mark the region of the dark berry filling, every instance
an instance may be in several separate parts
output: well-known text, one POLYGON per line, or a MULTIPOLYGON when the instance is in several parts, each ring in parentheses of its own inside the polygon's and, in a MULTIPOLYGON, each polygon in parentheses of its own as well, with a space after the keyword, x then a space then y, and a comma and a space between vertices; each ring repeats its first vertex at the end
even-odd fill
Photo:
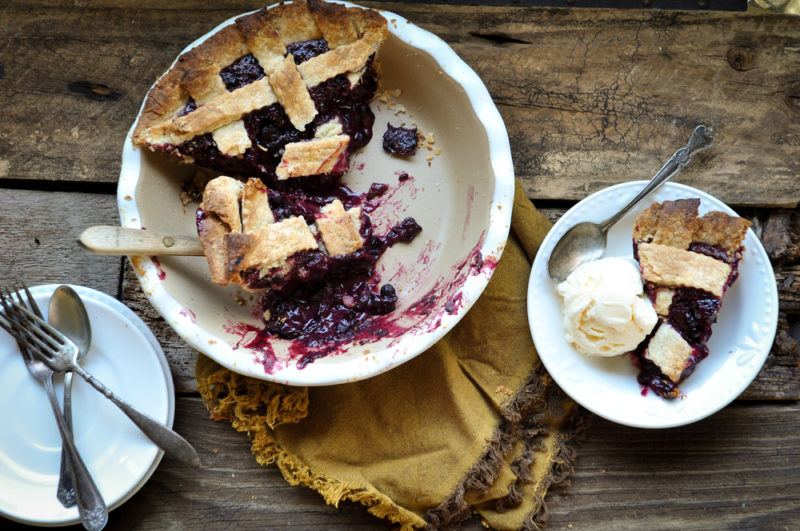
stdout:
POLYGON ((178 112, 178 116, 183 116, 193 111, 197 108, 195 100, 191 97, 189 97, 188 101, 182 109, 178 112))
POLYGON ((640 355, 634 354, 632 358, 635 366, 639 369, 637 380, 643 390, 641 394, 646 394, 646 389, 651 389, 659 396, 666 398, 675 398, 679 395, 680 391, 677 384, 667 378, 656 364, 640 355))
POLYGON ((680 288, 675 291, 669 310, 668 321, 690 344, 698 344, 706 342, 711 334, 713 322, 715 324, 720 305, 720 299, 702 290, 687 288, 680 288))
MULTIPOLYGON (((375 234, 369 216, 362 212, 360 223, 360 232, 365 246, 351 254, 331 256, 319 250, 300 252, 289 258, 285 267, 273 269, 263 276, 258 268, 251 268, 240 273, 244 283, 252 289, 266 289, 261 303, 264 313, 265 328, 258 334, 302 341, 302 358, 297 365, 302 366, 332 351, 339 345, 354 338, 359 331, 368 325, 369 317, 388 314, 396 308, 397 296, 391 283, 381 285, 375 274, 377 261, 388 248, 399 242, 411 242, 422 230, 413 218, 406 218, 381 236, 375 234)), ((289 191, 269 190, 269 204, 277 221, 293 216, 303 216, 309 223, 313 222, 320 209, 335 199, 341 200, 346 209, 365 204, 371 193, 357 194, 344 185, 320 195, 316 195, 308 191, 294 190, 289 191)), ((198 209, 196 217, 197 231, 203 234, 206 215, 202 209, 198 209)), ((385 191, 385 186, 377 184, 371 188, 385 191)))
POLYGON ((366 199, 373 199, 382 196, 388 189, 388 184, 382 183, 372 183, 366 195, 366 199))
POLYGON ((410 156, 415 154, 418 142, 417 128, 411 128, 395 127, 387 123, 387 129, 383 136, 383 148, 387 153, 403 156, 410 156))
POLYGON ((410 242, 422 228, 411 218, 407 218, 382 237, 373 235, 370 218, 363 213, 361 230, 366 243, 362 249, 348 255, 330 256, 318 251, 298 253, 292 257, 284 271, 261 278, 257 269, 246 271, 242 277, 254 288, 269 288, 261 302, 265 312, 265 332, 286 339, 300 339, 305 347, 302 365, 309 363, 337 345, 353 339, 358 331, 366 325, 369 317, 388 314, 396 308, 397 298, 394 287, 390 284, 380 285, 374 275, 376 262, 387 248, 400 241, 410 242))
POLYGON ((283 154, 283 149, 286 144, 308 139, 314 135, 294 128, 280 103, 276 103, 251 113, 244 117, 245 127, 251 139, 261 152, 261 158, 272 166, 277 166, 283 154))
POLYGON ((315 56, 320 55, 329 51, 328 42, 324 39, 301 41, 293 43, 287 44, 286 48, 288 52, 293 55, 296 64, 302 63, 315 56))
POLYGON ((728 263, 730 263, 731 260, 726 251, 720 247, 701 242, 692 242, 690 245, 688 250, 696 253, 703 254, 718 260, 728 263))
POLYGON ((645 357, 647 346, 658 328, 658 325, 651 333, 637 348, 631 355, 632 362, 639 370, 637 380, 642 388, 642 394, 646 394, 647 389, 652 389, 659 397, 670 399, 677 398, 680 394, 679 383, 693 373, 697 364, 709 354, 705 344, 693 345, 692 352, 677 382, 673 382, 654 362, 645 357))
POLYGON ((241 158, 236 158, 228 157, 220 152, 215 142, 211 133, 195 137, 181 145, 178 149, 183 155, 191 157, 195 164, 202 166, 213 168, 225 167, 227 172, 235 174, 246 174, 254 166, 259 166, 259 153, 252 148, 246 150, 241 158))
POLYGON ((399 242, 410 242, 421 232, 422 228, 413 217, 408 217, 403 220, 390 229, 385 236, 378 238, 371 235, 368 244, 369 249, 380 250, 381 254, 389 247, 399 242))
POLYGON ((366 279, 359 278, 329 283, 317 291, 296 296, 290 299, 278 298, 273 300, 265 299, 264 304, 270 318, 265 321, 265 329, 271 334, 288 339, 302 339, 305 345, 312 348, 318 348, 334 340, 351 340, 360 324, 372 315, 383 315, 392 311, 398 299, 391 285, 385 284, 376 293, 373 283, 366 279))
POLYGON ((309 223, 313 223, 321 208, 336 199, 341 201, 345 209, 361 206, 364 202, 366 194, 358 194, 352 191, 349 187, 341 185, 334 189, 328 189, 323 193, 314 193, 308 190, 304 191, 295 189, 286 191, 269 189, 269 198, 270 206, 277 221, 293 216, 301 216, 309 223))
POLYGON ((257 60, 252 54, 247 54, 220 71, 220 76, 227 90, 230 91, 240 88, 264 77, 264 72, 257 60))
POLYGON ((373 66, 373 58, 370 58, 360 80, 355 86, 351 87, 346 75, 339 75, 327 80, 312 88, 309 92, 319 113, 314 122, 320 124, 324 123, 337 117, 342 125, 343 132, 351 137, 350 148, 354 150, 364 146, 371 140, 374 115, 369 106, 369 102, 377 89, 377 73, 373 66))

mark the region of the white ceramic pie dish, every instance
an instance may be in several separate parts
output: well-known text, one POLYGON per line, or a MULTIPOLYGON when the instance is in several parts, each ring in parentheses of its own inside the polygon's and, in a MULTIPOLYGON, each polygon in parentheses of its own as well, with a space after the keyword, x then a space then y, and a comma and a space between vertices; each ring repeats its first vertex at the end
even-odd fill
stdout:
MULTIPOLYGON (((575 400, 589 410, 609 420, 626 425, 645 428, 668 428, 692 423, 717 412, 738 397, 758 374, 770 351, 777 328, 778 296, 772 268, 763 246, 752 230, 748 230, 744 241, 745 251, 740 266, 738 279, 726 293, 708 345, 710 354, 680 386, 685 396, 672 400, 664 400, 651 391, 644 396, 636 379, 637 372, 627 355, 610 358, 589 357, 579 353, 565 340, 562 319, 562 302, 555 289, 556 285, 547 274, 547 261, 556 243, 567 230, 579 222, 605 220, 616 212, 644 187, 646 181, 634 181, 606 188, 584 199, 562 216, 545 239, 533 264, 528 291, 528 312, 532 335, 541 360, 558 385, 575 400)), ((632 230, 637 216, 654 202, 687 198, 700 198, 700 214, 716 209, 735 216, 732 209, 711 195, 686 185, 667 183, 649 196, 617 223, 609 232, 607 255, 632 259, 632 230)))
MULTIPOLYGON (((429 348, 463 317, 485 288, 505 245, 510 226, 514 189, 514 176, 508 136, 501 117, 482 81, 443 40, 392 13, 381 12, 387 20, 390 33, 380 52, 382 87, 403 90, 397 100, 408 112, 400 113, 377 100, 372 105, 376 115, 373 141, 353 158, 352 169, 342 182, 363 193, 373 181, 389 183, 391 188, 383 205, 370 216, 381 229, 412 215, 424 229, 411 245, 398 244, 387 251, 379 263, 381 279, 392 283, 398 292, 397 323, 408 331, 400 335, 366 343, 345 345, 341 352, 318 359, 302 368, 286 360, 273 372, 264 371, 262 351, 244 346, 252 335, 245 335, 239 323, 259 326, 252 314, 252 304, 239 305, 235 301, 240 295, 236 288, 212 286, 203 257, 162 257, 158 263, 147 257, 132 257, 133 266, 145 294, 164 319, 187 343, 232 370, 252 377, 294 385, 328 385, 372 377, 407 361, 429 348), (425 150, 408 160, 391 157, 382 151, 381 138, 387 123, 415 122, 423 132, 433 132, 441 154, 428 163, 425 150), (411 307, 430 294, 435 302, 425 316, 411 307), (397 175, 405 171, 413 177, 400 185, 397 175), (479 255, 487 266, 471 267, 479 255)), ((133 147, 131 136, 135 123, 125 140, 118 191, 121 226, 195 235, 193 203, 183 207, 179 200, 181 185, 198 170, 133 147)), ((289 342, 274 339, 271 347, 283 361, 289 342)), ((234 22, 230 18, 186 48, 194 47, 221 28, 234 22)))

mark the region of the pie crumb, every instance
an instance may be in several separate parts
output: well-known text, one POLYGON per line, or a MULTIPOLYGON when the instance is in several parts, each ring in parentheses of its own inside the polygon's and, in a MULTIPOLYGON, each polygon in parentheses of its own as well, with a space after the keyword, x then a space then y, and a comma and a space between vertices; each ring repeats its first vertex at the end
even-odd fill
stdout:
POLYGON ((442 149, 434 144, 437 142, 435 136, 433 132, 423 133, 425 132, 419 132, 419 148, 423 148, 430 152, 426 157, 426 160, 430 163, 433 159, 434 155, 437 156, 441 155, 442 149))
POLYGON ((179 197, 183 206, 187 205, 191 202, 200 202, 206 185, 211 178, 211 176, 205 172, 201 171, 197 171, 191 181, 188 181, 183 184, 179 197))

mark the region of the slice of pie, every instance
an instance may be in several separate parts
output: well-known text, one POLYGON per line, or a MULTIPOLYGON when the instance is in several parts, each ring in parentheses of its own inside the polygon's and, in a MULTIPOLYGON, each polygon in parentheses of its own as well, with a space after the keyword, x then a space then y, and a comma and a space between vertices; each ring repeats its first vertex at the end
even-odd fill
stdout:
POLYGON ((698 215, 699 199, 684 199, 654 204, 637 217, 633 235, 634 255, 639 262, 643 283, 659 317, 659 322, 652 333, 642 342, 634 353, 634 361, 640 369, 638 380, 644 389, 648 388, 665 398, 674 398, 680 395, 679 385, 709 353, 706 345, 726 291, 736 280, 743 249, 743 241, 750 224, 747 220, 717 211, 710 212, 702 216, 698 215))
POLYGON ((277 220, 269 204, 269 191, 259 178, 251 178, 244 183, 231 177, 221 176, 212 180, 206 185, 196 218, 197 230, 202 243, 212 282, 219 285, 226 285, 231 282, 237 283, 250 290, 258 290, 268 288, 279 289, 285 287, 289 279, 298 281, 316 280, 324 264, 326 273, 332 270, 332 265, 344 255, 351 255, 363 248, 364 241, 360 233, 361 223, 361 209, 357 207, 346 210, 339 198, 321 207, 314 217, 314 223, 308 224, 304 217, 291 215, 277 220), (307 267, 311 261, 318 265, 315 269, 307 267))
POLYGON ((167 153, 182 161, 213 169, 230 175, 259 176, 271 182, 314 176, 336 180, 347 170, 351 153, 370 142, 374 118, 369 103, 376 91, 378 78, 374 57, 387 34, 385 19, 375 10, 346 7, 317 0, 296 0, 291 4, 284 4, 241 17, 180 57, 170 70, 163 75, 149 92, 133 135, 134 144, 167 153))

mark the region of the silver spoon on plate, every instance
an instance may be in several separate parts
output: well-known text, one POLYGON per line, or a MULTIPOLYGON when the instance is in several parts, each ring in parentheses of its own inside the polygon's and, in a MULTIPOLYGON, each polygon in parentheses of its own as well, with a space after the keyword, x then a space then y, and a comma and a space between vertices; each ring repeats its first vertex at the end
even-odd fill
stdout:
POLYGON ((585 222, 579 223, 568 230, 556 244, 549 258, 547 266, 550 277, 560 282, 564 281, 574 269, 583 264, 603 257, 606 251, 608 230, 632 208, 644 198, 685 167, 695 153, 713 145, 714 129, 700 124, 694 130, 687 144, 674 153, 639 194, 614 215, 601 223, 585 222))
MULTIPOLYGON (((48 309, 48 321, 57 329, 75 343, 79 350, 78 361, 82 360, 90 350, 92 336, 89 318, 84 305, 75 291, 69 286, 61 285, 52 293, 48 309)), ((66 507, 71 507, 76 503, 74 486, 70 475, 67 471, 64 449, 62 448, 59 482, 57 489, 57 498, 66 507)), ((73 372, 66 372, 64 378, 64 386, 63 407, 65 420, 70 433, 73 431, 72 414, 72 390, 73 372)))

